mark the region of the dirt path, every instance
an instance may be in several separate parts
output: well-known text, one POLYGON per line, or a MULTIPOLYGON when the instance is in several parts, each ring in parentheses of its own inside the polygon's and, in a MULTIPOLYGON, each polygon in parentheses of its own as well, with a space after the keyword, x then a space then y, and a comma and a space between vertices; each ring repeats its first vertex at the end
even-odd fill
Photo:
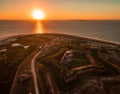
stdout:
POLYGON ((35 61, 37 57, 41 52, 43 49, 44 51, 45 46, 41 47, 39 47, 41 46, 37 47, 35 51, 31 52, 33 53, 27 57, 19 66, 15 76, 13 84, 11 90, 10 94, 39 94, 39 92, 37 78, 35 67, 35 61))
POLYGON ((41 48, 41 49, 33 58, 31 64, 31 68, 34 82, 35 92, 37 94, 39 94, 38 84, 37 79, 37 77, 35 69, 35 61, 38 56, 42 51, 45 47, 41 48))

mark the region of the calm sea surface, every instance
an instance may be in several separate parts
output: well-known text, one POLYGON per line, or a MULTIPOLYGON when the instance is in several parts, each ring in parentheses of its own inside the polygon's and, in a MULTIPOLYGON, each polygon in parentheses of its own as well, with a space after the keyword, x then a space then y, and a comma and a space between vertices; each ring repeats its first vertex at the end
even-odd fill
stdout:
POLYGON ((34 33, 32 34, 39 33, 58 33, 71 34, 79 36, 83 36, 87 37, 101 39, 116 42, 120 43, 120 21, 41 21, 43 22, 37 21, 0 21, 0 38, 2 38, 15 35, 24 34, 29 34, 34 33))

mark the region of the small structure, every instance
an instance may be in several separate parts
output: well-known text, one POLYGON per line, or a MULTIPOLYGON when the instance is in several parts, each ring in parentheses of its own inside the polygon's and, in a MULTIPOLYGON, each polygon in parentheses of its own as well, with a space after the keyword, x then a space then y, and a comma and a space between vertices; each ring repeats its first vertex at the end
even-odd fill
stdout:
POLYGON ((24 82, 30 79, 31 75, 31 72, 27 71, 29 70, 24 70, 22 74, 20 74, 19 80, 20 82, 24 82))
POLYGON ((72 61, 73 55, 73 50, 68 50, 70 51, 66 51, 63 56, 60 62, 61 64, 62 62, 65 66, 70 67, 70 64, 68 64, 72 61))

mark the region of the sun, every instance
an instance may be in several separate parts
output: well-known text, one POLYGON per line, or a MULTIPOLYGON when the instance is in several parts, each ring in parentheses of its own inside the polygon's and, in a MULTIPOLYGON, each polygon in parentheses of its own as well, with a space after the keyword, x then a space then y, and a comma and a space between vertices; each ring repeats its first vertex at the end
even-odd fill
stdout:
POLYGON ((37 20, 41 20, 44 19, 44 15, 43 11, 39 10, 34 10, 32 14, 33 18, 37 20))

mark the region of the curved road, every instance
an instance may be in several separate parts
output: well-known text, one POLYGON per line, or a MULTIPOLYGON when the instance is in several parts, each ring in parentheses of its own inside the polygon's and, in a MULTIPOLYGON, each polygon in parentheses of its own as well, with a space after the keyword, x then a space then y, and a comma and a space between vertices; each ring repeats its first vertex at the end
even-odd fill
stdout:
POLYGON ((40 46, 41 49, 33 58, 32 60, 31 67, 33 77, 35 90, 35 94, 39 94, 38 84, 37 79, 37 77, 35 69, 35 61, 36 59, 44 48, 45 48, 45 45, 42 49, 40 46))
POLYGON ((38 92, 40 92, 39 90, 37 76, 35 68, 35 62, 37 58, 46 47, 46 45, 42 46, 40 46, 36 48, 36 50, 32 52, 32 54, 27 57, 19 66, 14 79, 14 82, 13 82, 10 94, 41 94, 38 92))

